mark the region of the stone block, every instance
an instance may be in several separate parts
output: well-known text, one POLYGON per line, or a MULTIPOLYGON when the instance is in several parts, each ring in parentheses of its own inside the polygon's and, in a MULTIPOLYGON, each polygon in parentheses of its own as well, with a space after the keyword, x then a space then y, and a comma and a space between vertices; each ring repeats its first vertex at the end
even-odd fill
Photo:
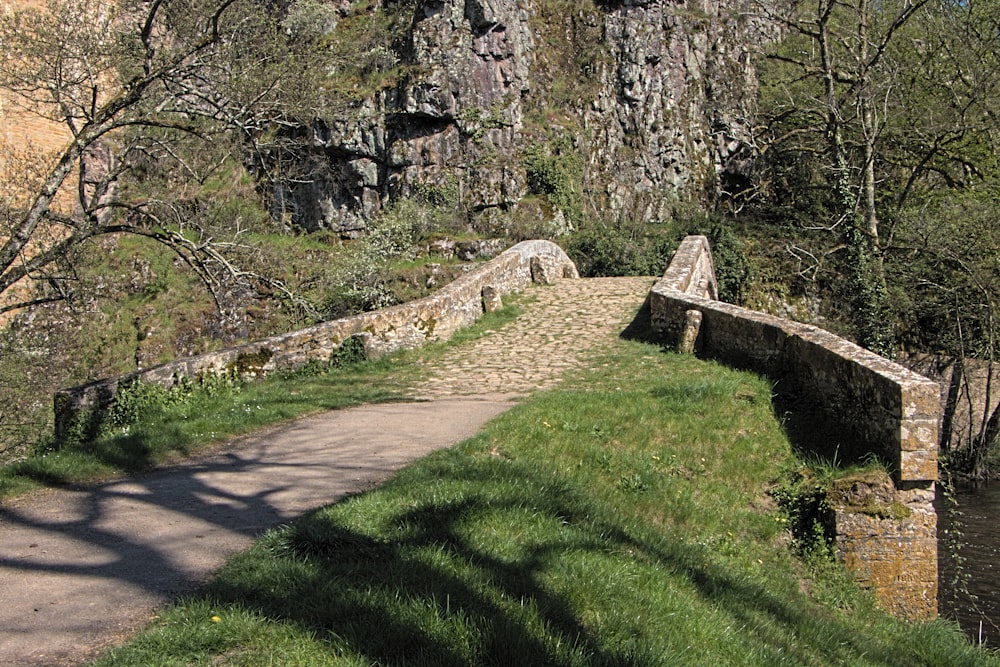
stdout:
POLYGON ((903 416, 907 419, 924 419, 937 420, 941 414, 940 395, 940 387, 936 383, 911 373, 914 377, 901 381, 902 397, 901 395, 903 416))
POLYGON ((494 286, 488 285, 482 289, 483 310, 487 313, 494 312, 501 309, 503 306, 502 299, 499 291, 494 286))
POLYGON ((881 518, 858 512, 835 511, 837 555, 853 574, 860 585, 871 590, 882 606, 895 615, 911 619, 928 619, 936 616, 937 568, 936 517, 932 514, 918 513, 899 519, 881 518))
POLYGON ((904 419, 900 425, 899 435, 900 449, 904 451, 925 451, 938 448, 938 419, 904 419))
POLYGON ((908 451, 900 451, 899 477, 900 481, 938 481, 938 467, 937 452, 936 448, 932 450, 908 451))
POLYGON ((546 285, 552 284, 560 277, 560 273, 556 273, 555 268, 551 262, 546 261, 540 256, 531 257, 530 264, 531 276, 534 283, 546 285))
POLYGON ((935 511, 933 506, 936 496, 935 483, 932 481, 922 481, 901 482, 897 484, 897 494, 901 502, 915 511, 934 515, 935 511))
POLYGON ((685 317, 685 325, 677 345, 677 351, 683 354, 694 354, 702 322, 702 312, 693 309, 687 311, 685 317))

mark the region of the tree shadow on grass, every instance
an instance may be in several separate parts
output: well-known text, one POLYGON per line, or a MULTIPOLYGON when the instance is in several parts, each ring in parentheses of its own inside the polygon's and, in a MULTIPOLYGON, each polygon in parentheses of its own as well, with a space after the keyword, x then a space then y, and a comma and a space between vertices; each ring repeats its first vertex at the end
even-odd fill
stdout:
MULTIPOLYGON (((0 633, 0 653, 15 650, 4 642, 16 639, 21 650, 33 650, 30 637, 43 637, 51 652, 85 651, 88 643, 103 642, 101 623, 118 630, 142 617, 143 611, 118 618, 110 608, 107 619, 90 618, 93 608, 124 595, 142 605, 160 604, 181 592, 190 591, 229 555, 249 546, 254 536, 303 512, 381 482, 403 464, 435 448, 453 443, 470 424, 492 415, 478 406, 453 418, 441 418, 442 407, 425 403, 366 407, 299 420, 261 436, 250 437, 212 455, 133 477, 75 487, 69 492, 17 499, 0 504, 0 598, 9 590, 17 590, 16 598, 2 598, 0 625, 10 632, 0 633), (81 619, 86 619, 86 634, 80 634, 81 619), (45 601, 58 599, 56 607, 45 601)), ((57 470, 49 481, 62 482, 57 470)), ((75 653, 66 662, 78 662, 75 653)))
POLYGON ((704 606, 749 629, 752 650, 782 654, 803 665, 826 659, 850 665, 863 659, 901 667, 913 661, 870 636, 861 636, 832 618, 814 619, 752 578, 735 576, 714 564, 709 549, 658 536, 631 535, 599 518, 599 511, 577 493, 523 467, 506 466, 507 479, 498 479, 496 464, 485 463, 448 475, 449 498, 421 492, 422 481, 391 501, 391 510, 373 521, 395 529, 371 535, 351 526, 366 511, 367 495, 353 498, 350 505, 321 511, 269 536, 258 548, 228 567, 205 593, 211 605, 231 604, 258 612, 262 617, 293 622, 309 634, 327 640, 334 648, 375 664, 440 665, 592 665, 641 666, 671 664, 671 652, 684 653, 684 645, 664 647, 655 637, 610 640, 594 627, 593 616, 615 616, 614 600, 578 601, 595 592, 564 578, 567 572, 613 580, 629 558, 654 563, 660 578, 644 581, 638 586, 695 588, 704 606), (488 521, 499 514, 505 518, 498 524, 511 526, 507 544, 498 549, 488 521), (622 561, 608 570, 587 570, 592 563, 616 558, 622 561), (837 646, 835 657, 809 649, 809 645, 837 646), (530 531, 518 523, 529 509, 530 522, 543 527, 530 531), (254 565, 267 559, 267 575, 254 565))

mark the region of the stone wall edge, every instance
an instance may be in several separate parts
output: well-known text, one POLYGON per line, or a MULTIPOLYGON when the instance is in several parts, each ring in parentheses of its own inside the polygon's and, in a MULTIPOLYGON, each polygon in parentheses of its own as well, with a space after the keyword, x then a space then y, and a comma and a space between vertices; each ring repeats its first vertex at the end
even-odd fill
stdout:
POLYGON ((218 373, 237 368, 243 376, 262 376, 277 370, 291 370, 314 360, 328 361, 345 339, 360 335, 365 336, 365 349, 369 355, 376 356, 449 338, 455 331, 472 323, 483 314, 482 291, 487 285, 503 295, 521 291, 532 281, 579 277, 574 263, 557 244, 544 240, 531 240, 519 243, 428 296, 411 302, 309 326, 302 329, 187 358, 57 391, 53 397, 56 437, 63 437, 82 412, 108 408, 120 384, 137 380, 170 387, 179 376, 194 378, 201 373, 218 373))

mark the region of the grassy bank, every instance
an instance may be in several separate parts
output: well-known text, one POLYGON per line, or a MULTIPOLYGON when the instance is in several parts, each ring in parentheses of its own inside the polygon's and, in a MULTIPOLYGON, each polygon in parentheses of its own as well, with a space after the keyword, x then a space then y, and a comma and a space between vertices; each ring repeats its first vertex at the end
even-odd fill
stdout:
POLYGON ((995 658, 968 645, 954 627, 946 623, 910 624, 889 618, 838 567, 819 554, 804 563, 790 550, 786 522, 767 492, 798 464, 772 412, 769 386, 759 378, 624 340, 609 358, 595 361, 595 370, 560 390, 542 393, 492 422, 480 436, 407 467, 385 486, 321 510, 293 524, 268 533, 252 549, 235 559, 199 594, 163 612, 142 636, 105 656, 100 665, 841 665, 955 665, 1000 664, 995 658))
POLYGON ((96 437, 64 440, 46 439, 34 446, 21 460, 0 467, 0 498, 19 495, 42 487, 70 485, 143 470, 204 451, 229 439, 308 414, 366 403, 398 401, 406 398, 408 387, 438 355, 447 354, 450 347, 472 339, 517 317, 527 297, 511 294, 505 308, 483 316, 478 322, 457 332, 451 341, 435 344, 421 350, 397 354, 375 360, 309 367, 294 373, 278 373, 259 382, 234 383, 221 381, 167 392, 145 385, 126 395, 124 415, 116 420, 114 412, 100 428, 96 437))

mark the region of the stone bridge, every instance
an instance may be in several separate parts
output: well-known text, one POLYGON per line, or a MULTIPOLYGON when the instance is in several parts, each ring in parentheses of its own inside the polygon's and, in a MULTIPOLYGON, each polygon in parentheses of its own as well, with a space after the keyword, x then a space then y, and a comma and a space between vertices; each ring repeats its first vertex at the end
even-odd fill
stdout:
POLYGON ((774 382, 776 408, 789 418, 785 428, 796 447, 842 462, 860 462, 872 456, 883 462, 893 479, 864 476, 832 483, 827 499, 832 515, 824 518, 835 534, 837 552, 864 585, 872 589, 886 608, 903 617, 929 618, 937 614, 937 518, 933 503, 938 472, 937 460, 940 396, 937 384, 903 367, 820 328, 779 318, 718 301, 711 252, 705 237, 689 237, 683 241, 665 275, 650 292, 652 327, 664 344, 764 374, 774 382))
POLYGON ((414 392, 424 397, 485 396, 509 398, 553 385, 563 371, 583 363, 587 353, 627 325, 644 298, 648 298, 651 330, 666 347, 692 352, 764 374, 775 382, 776 401, 794 417, 789 422, 790 435, 814 450, 844 458, 879 457, 894 478, 855 480, 834 489, 830 501, 838 555, 892 612, 904 617, 924 618, 936 615, 937 577, 936 516, 933 507, 939 403, 935 383, 820 329, 718 302, 710 248, 704 237, 687 237, 663 277, 579 279, 571 261, 558 246, 541 240, 521 243, 431 296, 408 304, 309 327, 299 331, 61 391, 55 397, 58 432, 108 407, 121 383, 139 380, 170 386, 178 377, 220 372, 256 376, 303 365, 311 360, 328 361, 345 342, 354 339, 371 356, 445 339, 532 282, 554 284, 551 289, 533 291, 534 304, 515 322, 446 358, 414 392), (816 436, 823 433, 838 434, 834 442, 816 436), (902 508, 895 512, 881 512, 886 507, 902 508))

